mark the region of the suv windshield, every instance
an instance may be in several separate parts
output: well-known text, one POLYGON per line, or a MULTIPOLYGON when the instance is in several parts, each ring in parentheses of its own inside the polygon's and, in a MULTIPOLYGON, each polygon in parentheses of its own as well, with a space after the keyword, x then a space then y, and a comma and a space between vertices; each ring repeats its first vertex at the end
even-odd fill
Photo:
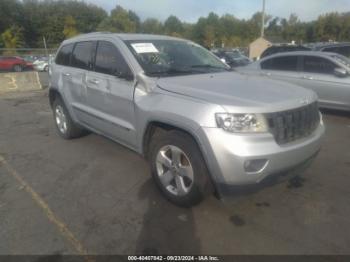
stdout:
POLYGON ((227 66, 208 51, 202 47, 192 42, 179 40, 145 40, 139 41, 125 41, 128 47, 140 64, 147 75, 159 77, 162 76, 169 76, 189 74, 209 73, 226 71, 230 70, 227 66))

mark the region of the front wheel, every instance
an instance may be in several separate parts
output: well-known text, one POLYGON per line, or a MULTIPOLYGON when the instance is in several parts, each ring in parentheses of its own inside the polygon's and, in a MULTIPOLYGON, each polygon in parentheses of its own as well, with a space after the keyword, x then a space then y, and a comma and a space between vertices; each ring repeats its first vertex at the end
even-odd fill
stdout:
POLYGON ((81 128, 75 123, 74 122, 70 116, 68 111, 64 103, 61 98, 56 98, 53 104, 53 112, 56 128, 58 133, 62 138, 67 139, 71 139, 80 137, 84 136, 87 132, 83 129, 81 128))
POLYGON ((150 147, 150 155, 149 159, 151 167, 152 174, 159 188, 166 198, 176 205, 184 207, 190 207, 200 203, 208 194, 212 192, 212 187, 207 168, 200 151, 196 143, 191 136, 183 132, 177 131, 170 131, 163 134, 152 139, 150 147))

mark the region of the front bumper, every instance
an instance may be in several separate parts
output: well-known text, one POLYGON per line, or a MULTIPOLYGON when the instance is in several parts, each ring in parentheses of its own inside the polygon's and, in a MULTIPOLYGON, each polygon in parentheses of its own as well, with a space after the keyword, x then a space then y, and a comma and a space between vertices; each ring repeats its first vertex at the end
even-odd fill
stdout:
POLYGON ((325 132, 325 128, 322 121, 317 129, 309 136, 303 139, 284 145, 278 145, 275 140, 272 134, 254 134, 240 135, 227 132, 219 128, 202 128, 201 130, 205 138, 203 148, 206 158, 207 163, 213 179, 216 184, 227 185, 241 185, 258 184, 270 176, 289 170, 296 168, 314 157, 320 149, 323 136, 325 132), (256 172, 247 172, 247 163, 257 160, 262 162, 261 168, 256 172))

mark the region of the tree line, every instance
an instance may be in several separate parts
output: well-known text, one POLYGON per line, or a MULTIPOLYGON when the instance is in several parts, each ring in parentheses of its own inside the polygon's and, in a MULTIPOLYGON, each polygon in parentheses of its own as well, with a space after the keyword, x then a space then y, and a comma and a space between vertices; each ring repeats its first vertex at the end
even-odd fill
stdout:
MULTIPOLYGON (((239 19, 234 16, 234 12, 220 16, 212 12, 206 17, 200 17, 196 23, 189 23, 181 21, 178 17, 171 15, 164 22, 154 18, 148 18, 143 21, 134 11, 117 6, 108 14, 104 9, 95 5, 80 1, 72 0, 0 0, 0 48, 42 48, 44 36, 49 48, 56 48, 63 40, 82 33, 97 31, 105 31, 131 33, 165 34, 190 39, 207 47, 241 47, 246 46, 260 35, 262 13, 258 12, 248 19, 239 19)), ((301 21, 296 14, 292 14, 288 19, 267 15, 265 27, 266 36, 285 41, 294 41, 298 43, 326 41, 350 41, 350 12, 340 13, 333 12, 319 16, 317 20, 308 22, 301 21)))

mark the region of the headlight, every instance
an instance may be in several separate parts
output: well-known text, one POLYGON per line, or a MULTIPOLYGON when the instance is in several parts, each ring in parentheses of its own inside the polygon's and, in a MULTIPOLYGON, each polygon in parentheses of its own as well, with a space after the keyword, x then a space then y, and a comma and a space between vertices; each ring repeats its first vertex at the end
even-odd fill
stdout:
POLYGON ((218 127, 222 128, 226 131, 236 133, 259 133, 268 132, 268 127, 267 122, 264 116, 260 114, 240 114, 220 113, 216 113, 216 120, 218 127))

